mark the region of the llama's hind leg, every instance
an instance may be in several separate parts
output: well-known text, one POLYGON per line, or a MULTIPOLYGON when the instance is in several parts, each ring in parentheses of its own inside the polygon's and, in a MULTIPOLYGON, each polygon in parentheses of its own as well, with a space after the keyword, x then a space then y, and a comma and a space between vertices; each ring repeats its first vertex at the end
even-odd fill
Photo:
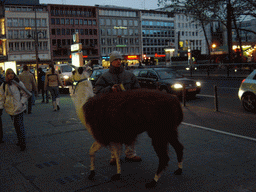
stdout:
POLYGON ((110 147, 111 147, 111 151, 112 151, 116 160, 117 170, 117 174, 113 175, 111 178, 111 180, 115 181, 116 180, 120 180, 121 172, 121 165, 120 161, 121 149, 122 145, 121 144, 113 143, 112 143, 110 147))
POLYGON ((90 175, 88 177, 89 180, 92 180, 94 178, 95 174, 95 153, 102 148, 102 145, 96 141, 92 144, 92 145, 89 152, 90 156, 91 164, 90 170, 91 169, 90 175))
POLYGON ((169 161, 168 150, 168 144, 167 140, 162 138, 160 139, 158 139, 152 138, 152 144, 154 148, 155 152, 156 152, 159 159, 159 163, 157 171, 153 180, 145 185, 147 187, 145 188, 150 188, 155 187, 156 184, 159 179, 160 178, 163 171, 167 166, 169 161))
POLYGON ((170 139, 169 143, 170 141, 170 143, 173 147, 174 148, 177 155, 178 165, 178 169, 173 173, 176 175, 180 175, 182 174, 183 164, 182 166, 183 162, 183 149, 184 149, 183 145, 179 142, 178 138, 174 138, 170 139))

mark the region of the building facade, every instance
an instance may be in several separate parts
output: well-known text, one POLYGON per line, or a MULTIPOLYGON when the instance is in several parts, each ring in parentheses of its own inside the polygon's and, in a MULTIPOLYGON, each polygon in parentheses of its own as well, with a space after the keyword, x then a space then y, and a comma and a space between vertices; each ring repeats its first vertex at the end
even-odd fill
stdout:
POLYGON ((82 50, 83 54, 84 62, 92 61, 92 63, 98 63, 99 57, 99 40, 98 17, 96 7, 88 6, 61 5, 60 5, 48 4, 49 18, 49 25, 51 44, 51 55, 53 63, 59 64, 64 63, 71 63, 71 48, 73 36, 74 32, 78 32, 79 36, 79 41, 82 45, 82 50))
POLYGON ((177 47, 175 43, 175 39, 174 20, 173 14, 167 12, 148 10, 141 10, 141 23, 143 43, 142 45, 143 55, 143 62, 147 64, 155 64, 168 62, 173 55, 174 52, 177 47))
POLYGON ((99 35, 100 41, 101 59, 103 67, 107 67, 110 65, 109 60, 109 54, 113 51, 118 51, 122 54, 124 59, 123 61, 129 65, 133 65, 137 63, 141 60, 142 56, 141 30, 140 11, 138 10, 120 7, 106 6, 98 6, 99 18, 99 28, 100 32, 99 35))
POLYGON ((31 64, 32 66, 36 64, 36 50, 35 48, 36 40, 38 40, 38 55, 41 64, 45 63, 49 63, 51 59, 50 53, 49 34, 49 22, 47 9, 45 6, 37 5, 4 5, 4 16, 1 20, 1 30, 3 35, 5 32, 5 37, 1 39, 2 49, 2 55, 6 55, 8 61, 16 61, 17 65, 27 64, 31 64))
MULTIPOLYGON (((239 33, 240 37, 242 42, 248 42, 246 43, 256 42, 256 34, 249 31, 253 31, 256 32, 256 19, 250 19, 252 20, 248 20, 237 23, 237 27, 238 27, 245 30, 240 30, 239 33)), ((232 34, 233 42, 238 42, 236 30, 234 29, 232 31, 232 34)), ((234 28, 234 25, 233 27, 234 28)))
POLYGON ((186 13, 183 7, 180 7, 176 9, 168 8, 161 8, 156 10, 159 10, 172 12, 175 16, 175 41, 178 47, 177 51, 175 51, 175 55, 178 56, 182 56, 182 52, 187 52, 190 48, 190 51, 197 50, 198 50, 203 54, 208 54, 208 47, 205 38, 203 30, 201 26, 198 21, 193 20, 193 18, 190 14, 186 13))

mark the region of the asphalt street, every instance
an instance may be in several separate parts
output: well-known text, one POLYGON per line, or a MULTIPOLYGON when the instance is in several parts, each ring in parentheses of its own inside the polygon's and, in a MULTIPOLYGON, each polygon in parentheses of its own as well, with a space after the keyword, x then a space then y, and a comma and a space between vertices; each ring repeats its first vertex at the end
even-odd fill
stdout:
MULTIPOLYGON (((68 95, 62 95, 61 100, 61 109, 57 112, 53 112, 51 104, 40 103, 40 97, 33 107, 32 115, 25 114, 24 117, 27 139, 27 150, 22 153, 15 144, 17 140, 15 131, 10 118, 4 111, 3 120, 4 139, 5 143, 0 145, 0 191, 6 192, 17 191, 41 191, 45 192, 52 191, 109 191, 113 192, 118 191, 212 191, 256 192, 256 177, 255 173, 256 151, 256 141, 210 130, 191 124, 181 124, 179 128, 180 140, 185 147, 184 156, 183 174, 180 177, 173 174, 177 167, 176 155, 170 146, 169 153, 170 159, 169 166, 163 174, 155 188, 150 190, 145 188, 145 183, 149 181, 153 178, 158 165, 158 159, 152 147, 150 139, 145 132, 139 136, 136 146, 137 154, 142 157, 142 162, 136 163, 131 163, 125 162, 123 153, 121 158, 122 166, 122 175, 120 181, 110 181, 111 176, 116 173, 116 166, 109 166, 110 153, 107 149, 103 149, 98 152, 96 156, 96 180, 92 182, 87 179, 90 167, 89 149, 94 140, 77 118, 73 104, 68 95)), ((186 115, 188 109, 184 107, 184 112, 186 115)))

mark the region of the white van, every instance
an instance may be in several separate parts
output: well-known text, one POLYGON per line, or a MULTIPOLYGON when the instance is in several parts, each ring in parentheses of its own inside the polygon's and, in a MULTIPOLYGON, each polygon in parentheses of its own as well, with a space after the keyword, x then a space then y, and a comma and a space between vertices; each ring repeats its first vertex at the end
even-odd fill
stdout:
POLYGON ((72 86, 72 73, 73 69, 70 65, 66 64, 57 64, 59 65, 55 65, 55 71, 59 73, 61 80, 65 88, 65 89, 69 89, 70 86, 72 86))

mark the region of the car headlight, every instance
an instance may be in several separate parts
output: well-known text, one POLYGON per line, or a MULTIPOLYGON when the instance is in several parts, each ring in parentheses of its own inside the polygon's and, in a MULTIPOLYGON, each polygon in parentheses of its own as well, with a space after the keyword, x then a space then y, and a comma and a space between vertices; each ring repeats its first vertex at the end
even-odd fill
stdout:
POLYGON ((179 83, 175 83, 175 84, 171 86, 175 89, 179 89, 183 88, 183 85, 179 83))
POLYGON ((66 75, 62 78, 67 79, 69 79, 69 77, 70 76, 66 75))
POLYGON ((201 87, 201 82, 196 82, 196 86, 199 87, 201 87))

